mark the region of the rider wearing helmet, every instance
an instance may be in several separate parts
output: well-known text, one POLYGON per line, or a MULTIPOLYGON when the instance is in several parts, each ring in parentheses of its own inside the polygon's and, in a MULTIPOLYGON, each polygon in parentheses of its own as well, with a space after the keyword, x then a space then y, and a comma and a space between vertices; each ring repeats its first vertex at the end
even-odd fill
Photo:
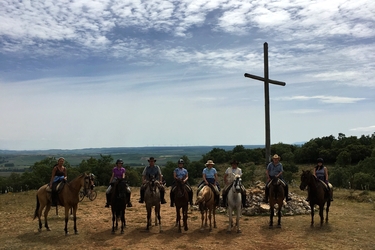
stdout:
MULTIPOLYGON (((174 179, 174 180, 178 179, 182 180, 185 184, 188 190, 189 198, 189 202, 191 207, 193 204, 192 200, 193 196, 193 193, 191 188, 188 182, 187 183, 189 176, 188 178, 188 173, 187 169, 184 168, 184 161, 183 159, 179 159, 177 163, 178 164, 178 168, 175 169, 173 173, 174 179)), ((170 206, 173 207, 174 207, 174 197, 175 181, 173 181, 170 193, 170 206)))
MULTIPOLYGON (((317 160, 317 164, 314 168, 313 172, 315 177, 320 180, 324 182, 326 184, 327 190, 330 195, 330 200, 333 201, 333 199, 331 189, 331 185, 328 180, 328 172, 327 168, 322 164, 324 164, 324 160, 322 158, 318 158, 317 160)), ((308 201, 310 200, 310 196, 309 191, 308 189, 308 198, 305 200, 308 201)))
MULTIPOLYGON (((122 159, 117 159, 116 164, 116 165, 112 170, 112 175, 110 180, 110 184, 106 191, 106 199, 107 201, 105 207, 109 207, 112 187, 117 180, 121 179, 125 179, 125 176, 126 170, 123 166, 123 161, 122 159)), ((127 185, 128 199, 127 205, 128 207, 132 207, 131 201, 130 200, 131 192, 129 186, 128 188, 128 184, 125 185, 127 185)))

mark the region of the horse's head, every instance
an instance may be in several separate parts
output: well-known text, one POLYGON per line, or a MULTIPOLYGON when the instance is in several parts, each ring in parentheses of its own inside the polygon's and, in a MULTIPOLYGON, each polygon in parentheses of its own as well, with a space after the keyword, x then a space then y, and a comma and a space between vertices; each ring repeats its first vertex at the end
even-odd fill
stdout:
POLYGON ((84 178, 83 187, 85 190, 91 189, 95 186, 94 183, 94 176, 91 174, 83 174, 84 178))
POLYGON ((271 185, 276 187, 277 186, 281 185, 282 183, 280 179, 276 177, 274 177, 273 179, 272 177, 271 184, 271 185))
POLYGON ((152 192, 155 192, 157 187, 159 186, 159 182, 156 180, 154 175, 150 175, 149 178, 147 185, 152 192))
POLYGON ((120 198, 125 198, 126 192, 127 187, 125 179, 118 179, 116 183, 115 183, 117 196, 120 198))
POLYGON ((234 188, 237 193, 241 192, 241 188, 242 182, 241 184, 242 179, 241 181, 241 176, 237 174, 234 174, 233 188, 234 188))
POLYGON ((300 188, 301 190, 305 190, 308 185, 310 179, 312 174, 311 174, 310 170, 306 170, 305 172, 303 169, 301 176, 301 181, 300 188))

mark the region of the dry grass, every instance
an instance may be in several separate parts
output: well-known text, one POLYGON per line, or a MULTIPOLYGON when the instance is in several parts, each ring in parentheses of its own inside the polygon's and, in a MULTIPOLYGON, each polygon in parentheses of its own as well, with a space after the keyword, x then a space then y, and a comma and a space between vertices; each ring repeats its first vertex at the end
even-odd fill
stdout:
MULTIPOLYGON (((110 209, 104 208, 105 200, 104 192, 99 189, 97 200, 91 202, 86 199, 79 204, 78 217, 77 222, 79 235, 73 235, 73 221, 69 220, 69 230, 71 235, 65 237, 63 229, 64 225, 63 210, 60 206, 60 216, 56 216, 54 210, 49 213, 49 224, 52 230, 49 232, 44 229, 40 234, 37 229, 38 221, 32 219, 35 208, 35 191, 12 194, 0 195, 0 249, 126 249, 221 249, 230 247, 236 249, 337 249, 374 249, 375 224, 373 222, 375 207, 373 201, 375 196, 373 192, 351 192, 347 190, 338 190, 335 194, 335 200, 331 206, 329 223, 321 226, 310 227, 310 215, 282 217, 282 229, 268 229, 268 216, 248 217, 241 217, 242 234, 236 234, 234 230, 231 235, 226 233, 228 217, 222 214, 217 215, 218 228, 209 233, 208 231, 200 232, 200 214, 197 210, 191 212, 188 219, 189 231, 179 234, 174 226, 175 210, 167 204, 162 206, 162 216, 163 232, 159 234, 157 227, 152 227, 149 233, 146 229, 146 213, 144 205, 136 202, 139 197, 139 189, 134 188, 132 199, 134 207, 126 210, 127 227, 124 234, 111 235, 111 218, 110 209)), ((306 194, 292 187, 291 191, 302 195, 306 194)))

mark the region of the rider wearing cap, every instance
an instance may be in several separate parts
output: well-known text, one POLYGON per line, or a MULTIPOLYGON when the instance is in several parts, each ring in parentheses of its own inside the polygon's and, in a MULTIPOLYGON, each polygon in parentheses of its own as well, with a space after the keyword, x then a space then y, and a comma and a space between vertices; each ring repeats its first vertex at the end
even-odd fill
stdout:
MULTIPOLYGON (((117 180, 121 179, 125 179, 125 176, 126 170, 123 166, 123 160, 121 159, 117 159, 116 164, 116 165, 112 170, 112 175, 110 180, 110 184, 106 191, 106 203, 105 207, 109 207, 110 203, 112 187, 117 180)), ((126 184, 127 186, 128 197, 127 207, 132 207, 132 206, 130 199, 131 193, 129 186, 128 188, 128 184, 126 184)))
POLYGON ((203 180, 198 186, 197 195, 201 189, 202 189, 204 185, 207 185, 212 184, 212 186, 211 186, 215 194, 215 198, 216 206, 219 206, 220 200, 220 187, 218 182, 218 178, 217 171, 213 166, 216 164, 211 160, 208 160, 205 164, 206 167, 203 169, 202 174, 203 180))
POLYGON ((282 179, 283 168, 282 164, 278 161, 280 161, 280 157, 276 154, 272 157, 272 162, 269 163, 266 170, 267 181, 265 189, 265 195, 264 202, 268 203, 269 189, 268 185, 272 180, 274 178, 278 178, 283 182, 284 186, 284 190, 286 201, 290 201, 292 199, 290 198, 289 197, 288 190, 288 186, 285 180, 282 179))
MULTIPOLYGON (((193 194, 192 189, 187 181, 189 177, 188 178, 188 173, 187 169, 184 168, 184 161, 183 159, 179 159, 177 163, 178 163, 178 168, 175 169, 173 173, 174 179, 174 180, 179 179, 183 181, 187 187, 189 191, 188 192, 189 196, 189 200, 191 207, 193 204, 192 200, 193 194)), ((173 207, 174 207, 174 197, 175 181, 173 181, 173 182, 170 193, 170 202, 171 200, 170 206, 173 207)))
MULTIPOLYGON (((237 175, 242 176, 242 169, 238 167, 239 162, 235 160, 234 160, 230 162, 231 166, 232 167, 227 168, 224 175, 224 180, 225 186, 222 191, 222 207, 226 207, 226 202, 228 191, 232 185, 234 181, 234 176, 237 175)), ((242 203, 243 207, 247 207, 246 200, 246 190, 242 184, 241 183, 241 187, 242 203)))
MULTIPOLYGON (((155 165, 156 160, 153 156, 148 159, 149 164, 150 165, 145 167, 142 173, 142 185, 140 189, 140 196, 139 203, 144 203, 145 185, 148 181, 150 181, 151 176, 152 176, 162 184, 163 182, 163 175, 162 175, 160 167, 157 165, 155 165)), ((165 193, 164 186, 160 184, 159 188, 160 194, 161 204, 165 204, 166 203, 165 198, 164 199, 165 193)))

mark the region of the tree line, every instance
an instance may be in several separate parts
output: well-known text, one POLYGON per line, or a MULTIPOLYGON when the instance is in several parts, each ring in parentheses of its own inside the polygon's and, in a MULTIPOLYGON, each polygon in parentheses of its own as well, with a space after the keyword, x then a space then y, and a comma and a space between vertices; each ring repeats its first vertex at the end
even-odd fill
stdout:
MULTIPOLYGON (((346 137, 345 134, 339 133, 337 138, 330 136, 312 139, 302 145, 294 145, 279 143, 271 145, 271 155, 278 154, 284 167, 284 177, 287 181, 298 180, 300 168, 312 168, 316 163, 317 158, 322 157, 329 171, 329 180, 336 187, 375 190, 375 134, 358 137, 354 136, 346 137)), ((211 158, 215 163, 219 173, 223 172, 231 160, 235 159, 241 163, 244 183, 248 185, 260 178, 255 172, 264 172, 265 166, 264 158, 265 148, 246 149, 243 145, 237 145, 231 150, 226 150, 219 148, 214 148, 197 161, 190 161, 187 155, 181 156, 189 173, 189 183, 193 185, 201 180, 204 163, 211 158)), ((58 160, 54 158, 46 158, 35 163, 23 173, 13 173, 8 177, 0 177, 0 185, 3 194, 6 190, 18 191, 32 189, 36 189, 50 181, 52 168, 58 160)), ((66 160, 64 164, 68 172, 68 179, 71 180, 83 172, 95 174, 96 186, 108 185, 114 165, 115 159, 110 155, 104 155, 100 154, 99 158, 92 157, 87 160, 83 160, 78 166, 74 167, 66 160)), ((130 186, 140 186, 143 167, 125 166, 127 170, 127 180, 130 186)), ((168 186, 173 182, 173 170, 177 167, 177 163, 169 161, 161 169, 168 186)))

